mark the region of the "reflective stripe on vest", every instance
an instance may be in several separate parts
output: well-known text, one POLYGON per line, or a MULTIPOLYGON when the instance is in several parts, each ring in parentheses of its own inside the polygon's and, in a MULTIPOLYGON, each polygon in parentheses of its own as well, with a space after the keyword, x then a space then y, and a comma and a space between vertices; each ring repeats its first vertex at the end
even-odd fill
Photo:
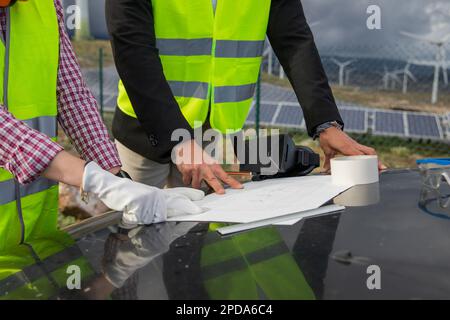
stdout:
MULTIPOLYGON (((158 49, 166 79, 183 114, 191 126, 196 122, 204 123, 209 112, 211 126, 224 133, 239 131, 245 123, 254 95, 261 63, 270 9, 271 0, 218 1, 215 15, 213 11, 211 0, 152 0, 153 13, 155 20, 156 45, 158 49)), ((119 88, 118 107, 127 115, 137 118, 124 86, 121 82, 119 88)))
POLYGON ((233 86, 229 86, 215 87, 215 102, 218 103, 237 102, 246 100, 252 98, 255 92, 256 84, 249 84, 251 85, 233 86))
POLYGON ((44 134, 51 138, 56 138, 57 134, 57 118, 54 116, 41 116, 43 117, 39 117, 31 119, 25 120, 23 121, 27 126, 44 134))
POLYGON ((172 81, 168 81, 170 87, 174 95, 181 97, 188 97, 202 99, 207 99, 208 93, 208 83, 196 82, 190 82, 172 81))
POLYGON ((244 41, 222 40, 218 40, 216 43, 216 57, 225 58, 245 58, 258 57, 262 56, 263 52, 264 46, 265 41, 244 41))
POLYGON ((209 38, 203 39, 157 39, 157 46, 160 55, 164 55, 171 56, 169 55, 178 56, 194 56, 209 55, 211 54, 213 39, 209 38))
MULTIPOLYGON (((17 2, 14 6, 6 9, 7 33, 6 41, 0 44, 0 69, 4 73, 0 79, 0 102, 17 119, 21 120, 27 125, 43 133, 52 138, 56 138, 57 126, 56 122, 57 110, 57 79, 59 59, 59 27, 54 0, 17 2)), ((14 246, 19 241, 27 241, 28 236, 51 232, 57 228, 56 224, 58 209, 57 190, 54 183, 44 179, 39 179, 30 185, 17 187, 12 175, 7 171, 0 168, 0 182, 1 186, 0 201, 0 252, 5 252, 9 246, 14 246), (36 227, 43 230, 34 230, 36 227), (18 233, 23 236, 18 238, 18 233)))
MULTIPOLYGON (((25 197, 31 195, 44 191, 58 184, 54 181, 44 178, 40 178, 35 181, 27 185, 20 185, 20 193, 21 197, 25 197)), ((7 204, 16 200, 16 196, 15 185, 16 181, 12 179, 0 182, 0 190, 3 190, 0 194, 0 205, 7 204)))
MULTIPOLYGON (((211 55, 213 40, 212 38, 206 38, 204 39, 157 39, 156 42, 160 55, 175 56, 192 56, 211 55)), ((259 57, 262 55, 265 41, 247 41, 225 40, 217 40, 216 45, 215 56, 222 58, 240 58, 259 57)))
POLYGON ((315 299, 314 294, 305 279, 303 274, 276 229, 272 227, 252 231, 225 239, 221 238, 214 232, 208 232, 202 251, 201 260, 202 275, 205 287, 212 299, 257 299, 261 297, 272 299, 315 299))

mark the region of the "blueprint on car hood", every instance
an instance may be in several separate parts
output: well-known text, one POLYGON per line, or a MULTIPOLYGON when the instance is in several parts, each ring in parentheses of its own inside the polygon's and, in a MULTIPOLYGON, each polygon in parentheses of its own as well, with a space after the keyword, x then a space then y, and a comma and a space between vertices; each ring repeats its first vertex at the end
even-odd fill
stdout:
MULTIPOLYGON (((197 215, 189 215, 174 217, 167 220, 170 221, 220 222, 237 223, 247 223, 281 216, 318 208, 333 198, 353 186, 351 185, 333 185, 331 182, 331 176, 308 176, 304 177, 300 177, 273 179, 255 182, 250 182, 244 185, 244 189, 239 190, 227 189, 225 195, 212 194, 207 196, 202 200, 195 203, 204 209, 204 213, 197 215)), ((288 221, 282 224, 295 224, 298 220, 293 221, 288 221)))

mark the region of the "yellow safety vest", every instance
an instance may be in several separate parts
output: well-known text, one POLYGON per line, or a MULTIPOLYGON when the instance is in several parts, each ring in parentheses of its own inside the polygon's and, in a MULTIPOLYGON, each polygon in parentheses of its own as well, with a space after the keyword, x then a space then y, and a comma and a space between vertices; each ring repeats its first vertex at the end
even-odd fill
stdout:
MULTIPOLYGON (((57 15, 53 0, 18 2, 13 6, 7 9, 7 36, 5 42, 0 43, 0 69, 4 75, 0 79, 0 103, 4 107, 18 119, 23 120, 28 126, 56 139, 57 127, 57 78, 59 58, 59 32, 57 15)), ((32 242, 45 236, 50 236, 57 231, 58 197, 58 188, 55 182, 42 178, 28 185, 19 185, 10 172, 0 168, 0 257, 8 257, 11 248, 16 248, 19 243, 32 242)), ((27 146, 20 146, 18 152, 23 152, 27 146)))
POLYGON ((85 282, 92 278, 96 275, 89 262, 83 255, 81 251, 70 236, 63 232, 55 232, 50 235, 43 235, 41 239, 29 242, 25 245, 17 245, 13 248, 10 248, 8 253, 3 253, 0 257, 0 300, 15 300, 20 299, 33 300, 58 299, 58 295, 68 290, 67 283, 69 278, 73 273, 68 272, 70 267, 76 266, 80 276, 80 281, 85 282))
POLYGON ((211 299, 226 300, 256 299, 289 300, 314 300, 315 296, 299 267, 276 229, 272 227, 252 231, 224 239, 220 238, 214 231, 221 224, 210 224, 210 231, 207 236, 201 254, 201 272, 206 291, 211 299))
MULTIPOLYGON (((252 103, 261 63, 271 4, 271 0, 242 0, 236 1, 218 0, 215 15, 211 0, 152 0, 157 45, 165 76, 184 116, 192 127, 203 124, 207 120, 208 110, 211 127, 223 133, 239 131, 243 127, 252 103)), ((122 81, 119 86, 118 108, 127 115, 137 118, 122 81)))

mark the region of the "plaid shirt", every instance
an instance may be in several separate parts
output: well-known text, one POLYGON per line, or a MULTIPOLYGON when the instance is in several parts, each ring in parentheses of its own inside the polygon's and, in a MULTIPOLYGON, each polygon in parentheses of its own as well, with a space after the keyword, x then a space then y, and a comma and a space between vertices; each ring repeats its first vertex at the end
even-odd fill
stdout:
MULTIPOLYGON (((63 8, 60 0, 54 0, 59 21, 60 39, 60 57, 57 88, 58 108, 58 121, 61 127, 71 140, 77 150, 85 160, 97 162, 103 169, 107 170, 121 165, 115 146, 112 142, 98 112, 98 107, 95 99, 83 80, 70 40, 66 34, 63 13, 63 8)), ((0 166, 11 172, 20 183, 29 183, 36 179, 49 165, 54 158, 63 148, 50 140, 47 136, 29 128, 26 124, 18 120, 0 105, 0 166)), ((5 9, 0 9, 0 35, 5 39, 6 23, 5 9)))

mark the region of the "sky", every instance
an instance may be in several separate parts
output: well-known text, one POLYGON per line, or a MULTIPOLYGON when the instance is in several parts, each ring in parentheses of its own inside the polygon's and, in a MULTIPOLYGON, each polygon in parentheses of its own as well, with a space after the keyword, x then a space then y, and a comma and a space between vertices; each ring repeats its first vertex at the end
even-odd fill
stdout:
MULTIPOLYGON (((430 48, 422 43, 404 36, 399 32, 404 31, 416 34, 437 34, 450 33, 450 0, 302 0, 303 6, 309 22, 313 24, 312 28, 319 48, 339 47, 344 45, 349 48, 367 48, 368 52, 373 51, 369 48, 382 47, 386 49, 390 46, 399 46, 405 48, 412 47, 421 49, 410 49, 420 51, 424 55, 429 55, 430 48), (380 7, 381 17, 381 30, 369 30, 365 24, 369 15, 365 12, 370 5, 376 5, 380 7)), ((410 53, 411 57, 420 53, 418 52, 410 53)))
MULTIPOLYGON (((370 56, 377 55, 381 57, 406 59, 413 58, 421 58, 432 59, 435 53, 435 48, 424 43, 404 36, 399 32, 404 31, 416 34, 441 33, 450 33, 450 0, 297 0, 303 4, 308 20, 312 25, 316 41, 321 53, 336 52, 346 55, 356 54, 360 56, 370 56), (378 5, 381 11, 381 30, 368 30, 366 23, 369 16, 366 12, 369 5, 378 5)), ((104 0, 89 0, 91 12, 91 27, 94 35, 107 33, 103 16, 104 10, 104 0)), ((62 0, 66 5, 74 3, 76 0, 62 0)))

